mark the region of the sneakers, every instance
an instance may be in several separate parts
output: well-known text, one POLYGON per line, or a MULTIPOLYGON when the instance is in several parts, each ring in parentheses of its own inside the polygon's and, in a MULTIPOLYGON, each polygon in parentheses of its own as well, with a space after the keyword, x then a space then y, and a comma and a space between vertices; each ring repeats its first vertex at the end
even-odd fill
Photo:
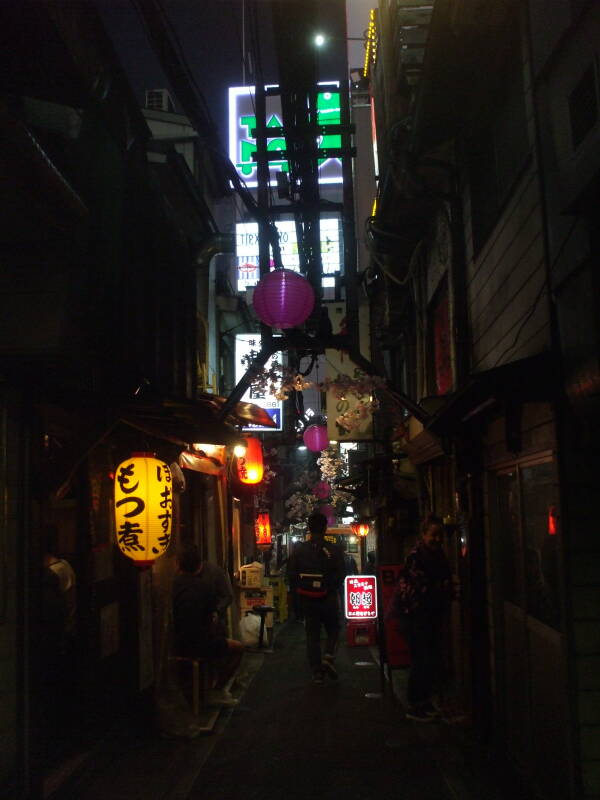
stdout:
POLYGON ((322 671, 318 670, 313 673, 312 681, 316 684, 323 684, 324 682, 324 676, 322 671))
POLYGON ((327 676, 334 680, 338 680, 338 674, 333 662, 333 656, 328 655, 326 654, 323 658, 322 664, 322 668, 327 676))
POLYGON ((211 689, 208 694, 208 704, 212 706, 231 707, 238 705, 239 701, 234 697, 231 694, 227 689, 211 689))
POLYGON ((429 714, 421 708, 409 708, 406 713, 406 718, 414 721, 421 722, 432 722, 435 720, 435 716, 429 714))

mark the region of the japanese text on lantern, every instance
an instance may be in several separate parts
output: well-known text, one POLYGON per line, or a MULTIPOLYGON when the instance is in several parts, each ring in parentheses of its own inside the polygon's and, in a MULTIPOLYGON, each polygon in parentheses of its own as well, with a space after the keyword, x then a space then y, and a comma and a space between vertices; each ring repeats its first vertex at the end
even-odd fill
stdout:
POLYGON ((377 597, 376 576, 346 576, 345 581, 344 593, 345 599, 345 615, 347 619, 373 619, 377 618, 377 597))
POLYGON ((117 543, 123 553, 136 561, 150 562, 165 552, 169 545, 171 537, 172 509, 173 504, 171 471, 168 466, 154 457, 142 456, 133 456, 120 464, 115 474, 115 512, 117 543))

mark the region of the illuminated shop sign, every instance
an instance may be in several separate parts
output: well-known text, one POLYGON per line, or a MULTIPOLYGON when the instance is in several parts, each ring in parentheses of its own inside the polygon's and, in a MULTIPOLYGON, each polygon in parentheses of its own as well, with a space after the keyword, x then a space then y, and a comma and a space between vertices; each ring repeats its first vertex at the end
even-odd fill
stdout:
MULTIPOLYGON (((236 228, 237 290, 242 291, 257 284, 259 280, 259 236, 257 223, 237 223, 236 228)), ((324 275, 340 272, 340 227, 338 218, 321 218, 320 223, 320 231, 321 257, 324 275)), ((279 220, 274 223, 278 230, 283 267, 299 272, 299 259, 296 227, 293 220, 279 220)), ((271 251, 271 267, 273 265, 271 251)))
MULTIPOLYGON (((276 429, 258 425, 246 425, 243 430, 266 431, 282 430, 283 414, 283 403, 274 396, 263 390, 251 386, 241 398, 241 402, 251 402, 265 409, 276 424, 276 429)), ((261 349, 261 338, 259 334, 250 333, 236 334, 235 359, 235 379, 237 384, 245 374, 248 368, 248 359, 252 359, 261 349)), ((280 361, 281 355, 276 353, 266 362, 265 369, 269 370, 280 361)))
POLYGON ((346 576, 344 585, 345 607, 345 615, 347 619, 360 620, 368 620, 377 618, 377 597, 376 576, 346 576))
MULTIPOLYGON (((257 186, 257 167, 253 155, 256 151, 256 140, 251 133, 256 127, 256 117, 254 95, 254 87, 231 87, 229 91, 229 157, 247 186, 252 188, 257 186)), ((317 94, 317 120, 320 125, 340 125, 340 92, 323 90, 317 94)), ((340 158, 330 158, 319 161, 319 184, 342 183, 342 170, 340 158)), ((282 128, 281 102, 279 95, 266 95, 266 128, 282 128)), ((341 148, 341 136, 337 134, 325 134, 317 137, 318 148, 341 148)), ((270 162, 270 184, 276 187, 276 172, 289 172, 288 161, 283 160, 270 162)), ((267 139, 267 150, 273 152, 285 150, 286 146, 285 139, 279 135, 267 139)), ((329 82, 327 86, 340 86, 334 82, 329 82)))

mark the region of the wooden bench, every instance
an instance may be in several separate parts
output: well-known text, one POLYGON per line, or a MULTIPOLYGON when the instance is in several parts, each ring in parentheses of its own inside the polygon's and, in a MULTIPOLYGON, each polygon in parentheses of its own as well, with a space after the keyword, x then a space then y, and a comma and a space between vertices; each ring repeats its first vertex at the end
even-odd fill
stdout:
POLYGON ((198 716, 201 710, 206 708, 207 691, 210 687, 211 679, 211 663, 209 659, 202 657, 171 656, 168 661, 177 663, 180 665, 189 664, 191 667, 192 681, 192 708, 194 715, 198 716))

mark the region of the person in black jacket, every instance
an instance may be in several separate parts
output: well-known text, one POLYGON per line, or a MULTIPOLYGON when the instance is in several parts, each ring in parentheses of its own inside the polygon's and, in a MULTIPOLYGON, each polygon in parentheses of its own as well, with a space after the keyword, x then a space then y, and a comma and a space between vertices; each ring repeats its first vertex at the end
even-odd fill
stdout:
POLYGON ((411 661, 407 690, 408 709, 407 718, 423 722, 432 721, 439 713, 432 703, 432 694, 442 671, 443 660, 441 643, 443 627, 448 614, 453 592, 450 565, 443 549, 444 524, 440 517, 430 514, 424 520, 421 527, 421 538, 407 556, 396 586, 392 608, 409 645, 411 661))
POLYGON ((290 558, 288 569, 291 583, 300 599, 305 621, 308 662, 313 674, 313 682, 323 683, 325 673, 332 678, 337 678, 337 672, 334 664, 340 626, 337 604, 337 595, 345 575, 345 566, 342 552, 338 546, 325 541, 324 537, 327 529, 327 518, 319 513, 313 513, 308 518, 307 523, 310 534, 310 540, 300 543, 290 558), (325 629, 327 637, 325 652, 322 656, 320 638, 322 625, 325 629))
POLYGON ((186 657, 202 656, 214 662, 216 673, 215 685, 209 693, 209 700, 212 705, 233 706, 238 702, 230 693, 228 688, 232 682, 240 665, 244 650, 243 643, 227 638, 222 616, 232 598, 231 587, 228 577, 221 568, 202 560, 195 544, 186 544, 180 550, 177 558, 179 570, 173 579, 172 596, 175 647, 176 655, 186 657))

